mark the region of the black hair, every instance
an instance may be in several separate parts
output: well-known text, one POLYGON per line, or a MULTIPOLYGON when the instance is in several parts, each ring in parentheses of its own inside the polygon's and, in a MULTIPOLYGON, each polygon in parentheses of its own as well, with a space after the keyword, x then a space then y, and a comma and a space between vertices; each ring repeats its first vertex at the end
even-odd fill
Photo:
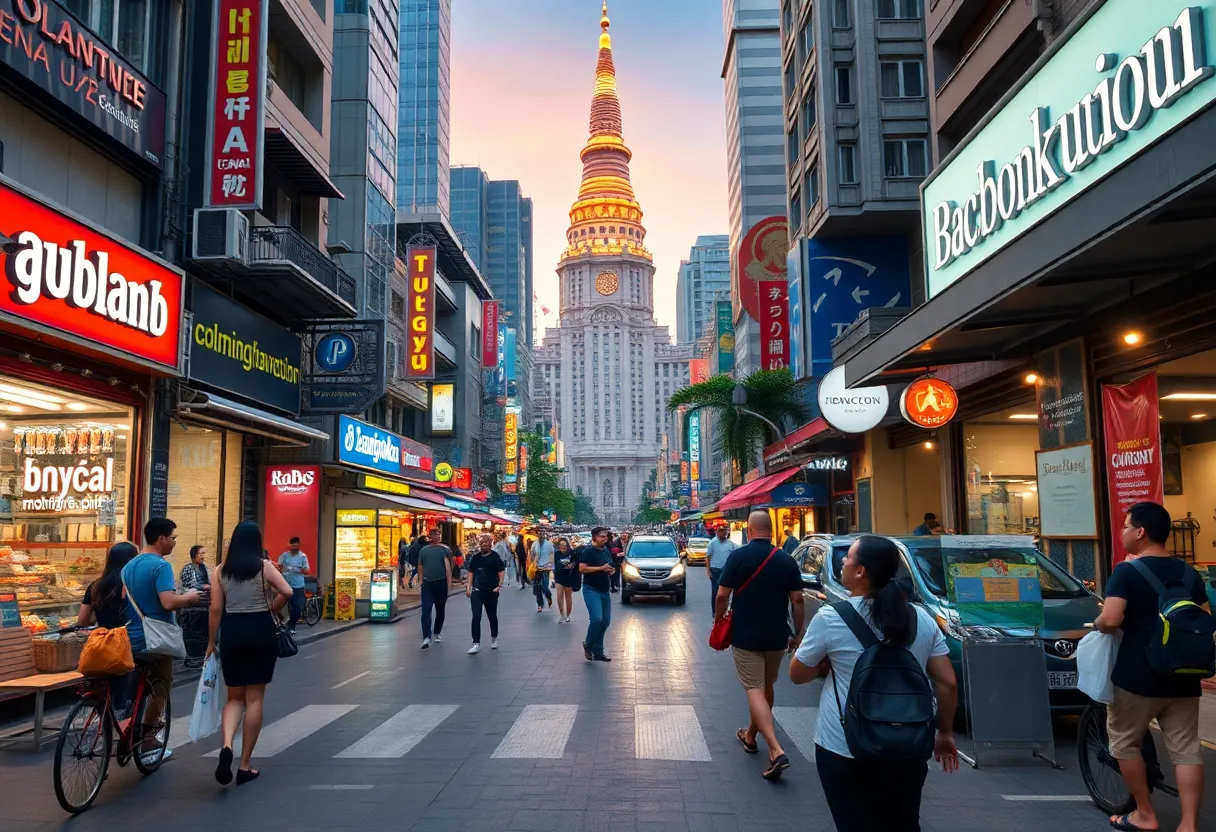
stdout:
POLYGON ((289 539, 289 544, 299 544, 301 539, 297 536, 294 536, 289 539))
POLYGON ((875 535, 862 535, 857 538, 855 559, 864 569, 871 588, 866 597, 871 603, 870 615, 872 622, 878 626, 886 642, 897 645, 908 645, 912 635, 912 623, 915 612, 904 589, 896 578, 901 561, 899 550, 894 542, 887 538, 875 535))
POLYGON ((201 544, 196 544, 190 547, 189 553, 192 560, 197 556, 198 552, 205 548, 205 546, 201 544))
POLYGON ((608 528, 601 526, 596 526, 591 531, 591 535, 593 539, 597 536, 602 533, 608 534, 610 539, 611 534, 608 528))
POLYGON ((171 537, 176 527, 176 523, 167 518, 161 517, 153 517, 148 521, 144 527, 144 534, 145 544, 150 545, 155 544, 161 537, 171 537))
POLYGON ((1152 542, 1160 545, 1165 543, 1169 538, 1172 530, 1172 523, 1170 515, 1164 507, 1156 503, 1146 501, 1133 504, 1126 512, 1133 527, 1144 530, 1146 537, 1152 542))
POLYGON ((121 571, 139 552, 138 548, 130 542, 119 542, 110 548, 101 578, 93 586, 91 597, 93 610, 113 608, 122 601, 122 584, 121 571))
POLYGON ((262 531, 254 521, 243 521, 235 527, 229 544, 229 548, 221 570, 222 575, 236 581, 250 580, 264 571, 262 531))
POLYGON ((936 514, 931 512, 926 512, 924 515, 924 520, 926 523, 937 520, 936 514))

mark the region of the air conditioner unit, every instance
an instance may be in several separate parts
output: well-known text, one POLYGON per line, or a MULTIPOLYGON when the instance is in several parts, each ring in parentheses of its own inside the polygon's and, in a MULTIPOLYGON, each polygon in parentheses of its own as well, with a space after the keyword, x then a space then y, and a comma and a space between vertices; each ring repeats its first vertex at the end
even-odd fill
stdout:
POLYGON ((237 209, 225 208, 195 209, 193 221, 192 259, 196 261, 228 261, 243 264, 247 263, 250 224, 248 218, 237 209))

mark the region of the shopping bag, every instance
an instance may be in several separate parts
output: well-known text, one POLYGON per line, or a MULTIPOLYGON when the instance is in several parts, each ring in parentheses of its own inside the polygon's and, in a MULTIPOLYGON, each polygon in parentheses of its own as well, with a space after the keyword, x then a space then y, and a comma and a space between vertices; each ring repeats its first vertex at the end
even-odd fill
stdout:
POLYGON ((1076 652, 1076 662, 1078 674, 1078 688, 1096 702, 1110 704, 1114 697, 1114 686, 1111 679, 1121 641, 1121 633, 1107 634, 1095 631, 1085 635, 1079 643, 1076 652))
POLYGON ((527 565, 526 572, 528 580, 535 580, 537 573, 537 564, 533 561, 529 561, 527 565))
POLYGON ((204 663, 196 693, 189 729, 189 735, 192 742, 196 742, 215 733, 220 727, 225 690, 220 675, 220 668, 217 654, 212 654, 204 663))
POLYGON ((109 629, 99 627, 90 633, 81 653, 77 671, 86 676, 96 676, 119 675, 132 671, 135 667, 128 630, 124 627, 109 629))

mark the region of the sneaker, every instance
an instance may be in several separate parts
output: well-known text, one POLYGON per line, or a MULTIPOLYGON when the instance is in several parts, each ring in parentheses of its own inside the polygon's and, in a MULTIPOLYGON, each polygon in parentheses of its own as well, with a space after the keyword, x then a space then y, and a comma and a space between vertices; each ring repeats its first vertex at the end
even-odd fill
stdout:
POLYGON ((431 644, 432 640, 428 637, 423 639, 421 645, 421 649, 427 649, 431 644))
POLYGON ((601 654, 601 655, 592 656, 594 661, 603 662, 611 662, 612 660, 611 658, 605 655, 601 654))
POLYGON ((584 654, 587 661, 594 661, 595 658, 592 652, 588 647, 584 646, 584 654))
POLYGON ((497 649, 498 647, 498 642, 497 638, 493 638, 491 644, 491 649, 497 649))
POLYGON ((542 613, 543 611, 543 607, 539 606, 538 605, 537 612, 538 613, 542 613))
POLYGON ((437 642, 442 642, 442 637, 439 633, 435 634, 433 641, 437 642))
MULTIPOLYGON (((146 764, 151 764, 155 762, 155 757, 159 750, 158 748, 157 750, 145 752, 141 755, 141 760, 146 764)), ((166 748, 161 759, 161 764, 169 761, 172 756, 172 750, 167 748, 166 748)))
POLYGON ((467 652, 470 656, 479 653, 481 649, 480 644, 475 641, 467 652))

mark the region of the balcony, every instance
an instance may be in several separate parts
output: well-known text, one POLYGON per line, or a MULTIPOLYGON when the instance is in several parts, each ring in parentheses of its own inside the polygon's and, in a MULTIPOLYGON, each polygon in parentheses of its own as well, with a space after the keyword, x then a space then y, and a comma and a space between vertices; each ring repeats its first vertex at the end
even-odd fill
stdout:
POLYGON ((280 307, 295 309, 302 318, 354 317, 356 313, 357 293, 356 281, 293 228, 278 226, 256 226, 250 229, 248 260, 250 270, 261 276, 260 282, 271 292, 280 307))

